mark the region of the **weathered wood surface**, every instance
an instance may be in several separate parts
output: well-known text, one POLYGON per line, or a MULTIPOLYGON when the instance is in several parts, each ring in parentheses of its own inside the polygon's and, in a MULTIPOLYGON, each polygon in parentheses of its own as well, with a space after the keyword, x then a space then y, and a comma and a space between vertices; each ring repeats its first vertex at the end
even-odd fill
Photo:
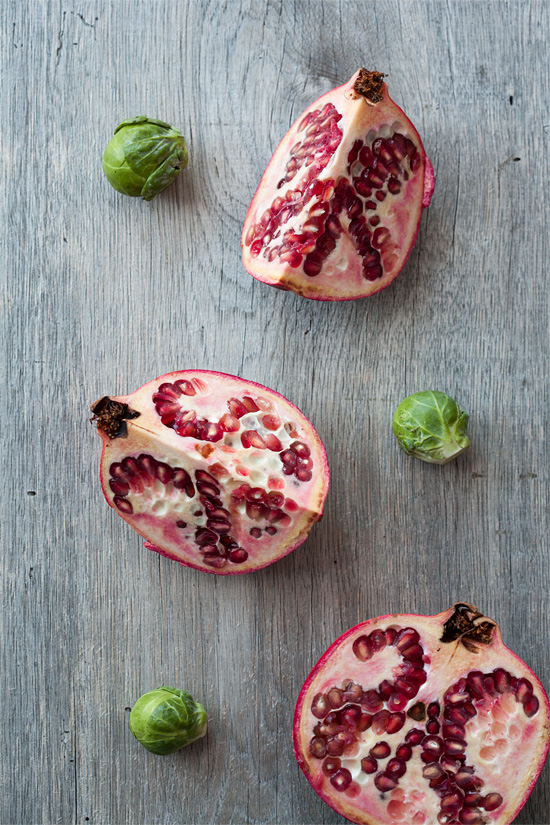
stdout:
MULTIPOLYGON (((4 0, 0 5, 2 39, 2 218, 4 367, 2 387, 3 483, 1 823, 88 823, 92 825, 198 823, 334 823, 344 821, 318 799, 302 776, 291 753, 293 705, 306 674, 330 642, 357 621, 389 611, 438 612, 455 600, 471 600, 501 624, 505 641, 550 685, 549 626, 549 454, 548 239, 550 5, 543 2, 254 1, 108 0, 4 0), (105 505, 98 482, 99 441, 88 421, 88 404, 103 393, 128 393, 158 374, 188 366, 215 369, 254 379, 282 392, 311 418, 327 445, 333 476, 325 517, 299 551, 260 574, 222 579, 192 571, 144 550, 138 536, 105 505), (368 300, 339 304, 316 303, 271 289, 251 279, 240 264, 239 233, 249 200, 270 154, 289 124, 318 95, 348 78, 360 64, 388 72, 391 94, 416 123, 435 166, 437 189, 406 271, 386 292, 368 300), (180 126, 190 143, 190 165, 173 188, 150 204, 117 195, 101 176, 102 148, 120 119, 140 112, 180 126), (394 407, 406 394, 426 387, 449 391, 471 414, 472 451, 442 469, 405 458, 394 442, 390 424, 394 407), (184 685, 205 703, 211 720, 207 739, 172 757, 156 758, 137 746, 127 727, 128 709, 143 691, 161 683, 184 685)), ((550 823, 548 768, 517 823, 550 823)))

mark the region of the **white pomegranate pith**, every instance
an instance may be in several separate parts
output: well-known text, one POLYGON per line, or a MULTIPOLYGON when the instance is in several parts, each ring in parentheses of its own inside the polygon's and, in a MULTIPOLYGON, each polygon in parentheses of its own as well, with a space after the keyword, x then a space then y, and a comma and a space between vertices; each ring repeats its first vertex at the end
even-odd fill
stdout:
POLYGON ((324 448, 312 425, 302 413, 282 396, 262 386, 227 375, 202 371, 183 371, 169 374, 149 383, 130 396, 102 399, 92 406, 104 444, 101 467, 101 481, 108 503, 147 540, 146 546, 190 566, 221 574, 246 572, 270 564, 304 542, 313 523, 321 517, 328 486, 328 468, 324 448))
POLYGON ((541 684, 529 668, 502 643, 498 627, 470 605, 458 605, 436 617, 397 615, 371 620, 344 634, 324 655, 304 685, 296 710, 294 730, 295 752, 303 772, 319 795, 338 812, 354 822, 375 825, 402 823, 417 825, 509 825, 529 795, 547 756, 549 731, 549 703, 541 684))

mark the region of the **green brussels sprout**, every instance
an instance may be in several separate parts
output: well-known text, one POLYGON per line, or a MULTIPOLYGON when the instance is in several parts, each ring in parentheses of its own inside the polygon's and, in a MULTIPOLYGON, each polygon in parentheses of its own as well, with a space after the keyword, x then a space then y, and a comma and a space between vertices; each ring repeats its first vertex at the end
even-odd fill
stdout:
POLYGON ((164 755, 173 753, 206 734, 207 723, 206 711, 200 703, 194 701, 191 695, 185 691, 170 687, 163 686, 142 695, 135 704, 129 716, 129 726, 132 733, 147 750, 156 754, 164 755))
POLYGON ((471 445, 467 434, 468 414, 460 409, 456 402, 444 393, 436 391, 425 391, 412 394, 403 400, 396 409, 392 423, 393 431, 401 448, 408 454, 427 462, 437 464, 444 464, 456 457, 471 445))
POLYGON ((185 139, 178 130, 172 128, 169 124, 143 116, 139 116, 132 119, 128 119, 119 124, 103 155, 102 161, 103 169, 111 185, 118 191, 132 197, 142 197, 148 202, 172 183, 188 163, 188 155, 185 139))

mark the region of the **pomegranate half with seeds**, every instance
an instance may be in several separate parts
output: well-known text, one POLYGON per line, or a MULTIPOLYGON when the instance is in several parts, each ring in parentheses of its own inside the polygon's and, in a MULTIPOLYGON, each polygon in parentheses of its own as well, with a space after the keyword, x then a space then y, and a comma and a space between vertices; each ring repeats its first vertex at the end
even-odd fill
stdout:
POLYGON ((273 563, 305 542, 313 523, 320 519, 330 480, 325 448, 307 417, 281 395, 258 384, 221 373, 197 370, 173 372, 148 383, 129 396, 102 398, 91 407, 103 445, 100 474, 103 491, 110 506, 146 540, 146 547, 188 566, 218 574, 246 573, 273 563))
POLYGON ((260 182, 247 214, 242 233, 243 262, 247 270, 260 281, 316 300, 349 300, 367 296, 386 288, 402 270, 415 243, 422 211, 430 203, 434 186, 433 168, 425 153, 419 134, 405 114, 391 99, 381 73, 360 69, 346 84, 330 91, 315 102, 298 118, 278 146, 260 182))
POLYGON ((541 683, 525 663, 503 644, 499 627, 470 604, 458 604, 437 616, 393 615, 372 619, 349 630, 328 649, 308 678, 300 694, 294 721, 294 741, 296 757, 309 782, 324 801, 352 822, 373 825, 509 825, 528 798, 545 761, 549 743, 549 703, 541 683))

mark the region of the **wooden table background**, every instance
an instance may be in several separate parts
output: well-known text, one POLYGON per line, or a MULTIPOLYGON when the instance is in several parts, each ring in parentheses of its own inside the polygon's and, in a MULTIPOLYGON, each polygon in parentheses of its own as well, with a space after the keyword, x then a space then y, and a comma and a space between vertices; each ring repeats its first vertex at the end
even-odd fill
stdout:
MULTIPOLYGON (((548 44, 550 8, 547 2, 454 2, 267 0, 194 2, 190 0, 4 0, 0 5, 2 40, 1 208, 5 358, 0 409, 5 449, 2 517, 2 646, 1 823, 87 823, 91 825, 199 823, 343 823, 313 792, 292 758, 291 729, 294 704, 306 675, 328 645, 354 623, 389 611, 437 613, 456 600, 470 600, 501 624, 504 639, 550 685, 548 592, 549 468, 548 210, 550 111, 548 44), (101 395, 128 393, 163 372, 186 368, 218 369, 263 383, 285 394, 311 418, 326 444, 333 475, 325 517, 299 551, 258 574, 222 579, 185 568, 143 549, 141 540, 104 502, 97 477, 101 443, 88 421, 90 403, 101 395), (315 97, 346 80, 361 65, 389 72, 390 93, 417 125, 436 170, 436 191, 406 270, 388 290, 368 300, 320 304, 271 289, 249 277, 240 262, 239 233, 251 195, 275 146, 292 121, 315 97), (188 137, 191 162, 174 187, 150 204, 118 195, 101 175, 101 153, 119 120, 142 113, 168 120, 188 137), (403 396, 428 387, 448 391, 471 413, 472 450, 446 467, 433 467, 403 456, 391 435, 392 412, 403 396), (171 757, 153 757, 128 732, 128 710, 142 692, 163 683, 186 687, 208 707, 208 737, 171 757)), ((549 768, 516 823, 550 823, 549 768)))

